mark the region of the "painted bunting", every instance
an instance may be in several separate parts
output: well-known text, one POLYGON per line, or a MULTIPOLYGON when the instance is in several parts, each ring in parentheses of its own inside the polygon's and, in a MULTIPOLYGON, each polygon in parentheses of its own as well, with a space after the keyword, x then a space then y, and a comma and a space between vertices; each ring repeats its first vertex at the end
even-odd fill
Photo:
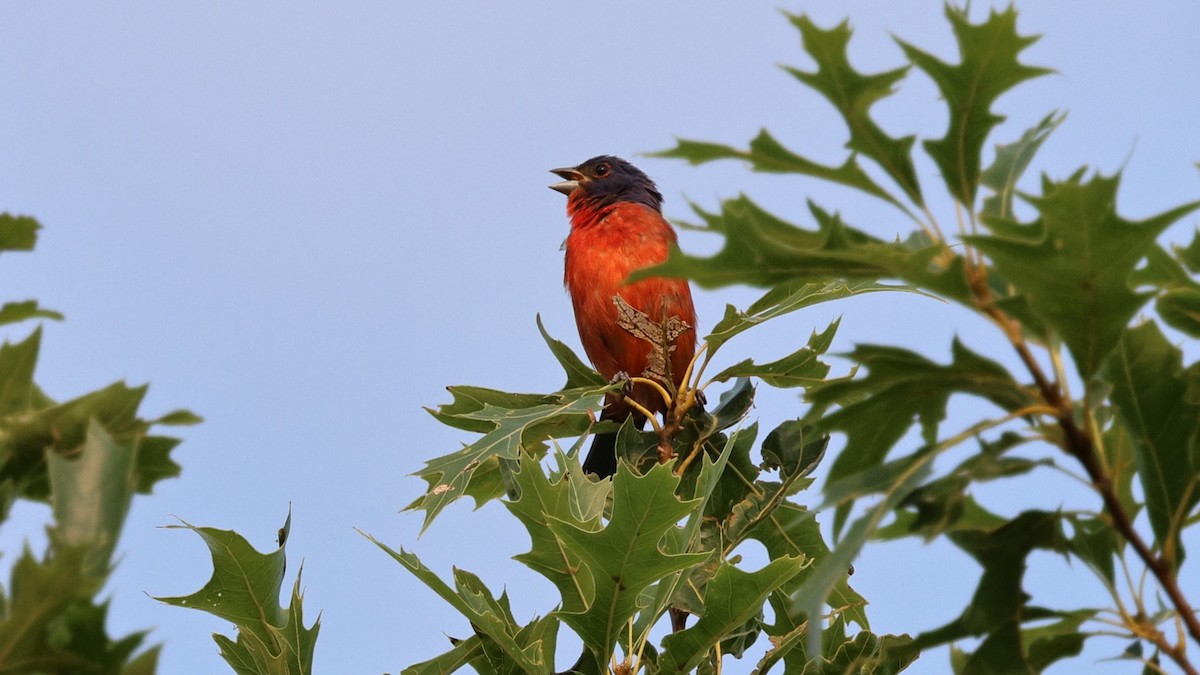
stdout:
MULTIPOLYGON (((652 378, 678 388, 696 349, 696 318, 690 287, 685 279, 657 277, 626 283, 627 278, 636 270, 664 262, 677 239, 674 230, 661 214, 662 197, 651 178, 628 162, 614 156, 597 156, 575 167, 551 170, 564 180, 549 187, 568 196, 567 207, 571 230, 565 244, 565 267, 564 282, 570 296, 582 345, 597 372, 609 380, 623 376, 652 378), (669 358, 663 358, 663 341, 670 344, 669 358)), ((643 428, 647 418, 627 404, 626 396, 654 415, 668 409, 662 395, 649 384, 635 382, 622 394, 609 394, 600 419, 622 422, 632 415, 637 428, 643 428)), ((583 467, 586 472, 606 477, 616 473, 615 433, 596 434, 583 467)))

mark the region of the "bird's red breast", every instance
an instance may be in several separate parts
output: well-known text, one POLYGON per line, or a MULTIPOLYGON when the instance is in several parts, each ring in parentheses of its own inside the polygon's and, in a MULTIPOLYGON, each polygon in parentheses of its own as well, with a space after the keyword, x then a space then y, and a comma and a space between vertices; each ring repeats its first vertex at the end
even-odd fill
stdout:
MULTIPOLYGON (((672 378, 677 388, 696 348, 696 318, 689 286, 685 279, 654 277, 627 284, 625 280, 636 270, 665 262, 676 237, 674 230, 656 209, 643 203, 626 201, 598 204, 579 189, 568 200, 571 230, 566 242, 564 282, 570 294, 582 343, 589 358, 600 374, 608 380, 621 371, 633 376, 645 376, 653 346, 646 340, 636 337, 618 324, 618 309, 612 298, 616 295, 658 324, 667 317, 676 317, 692 327, 676 339, 670 361, 672 378)), ((646 385, 635 385, 631 397, 653 413, 665 410, 664 400, 646 385)))

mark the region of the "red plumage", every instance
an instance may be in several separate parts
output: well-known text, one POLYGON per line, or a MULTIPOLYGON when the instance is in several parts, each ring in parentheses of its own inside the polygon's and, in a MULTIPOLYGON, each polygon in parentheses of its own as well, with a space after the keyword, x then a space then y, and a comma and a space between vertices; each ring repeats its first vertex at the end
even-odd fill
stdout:
MULTIPOLYGON (((670 359, 670 375, 677 389, 696 349, 696 318, 689 285, 684 279, 656 277, 625 284, 631 272, 666 261, 677 235, 660 213, 661 197, 651 180, 635 167, 615 157, 600 156, 571 169, 558 169, 553 172, 568 180, 551 187, 567 194, 571 231, 566 242, 564 282, 572 300, 577 326, 586 353, 599 373, 609 380, 622 371, 632 377, 646 377, 653 345, 618 325, 618 308, 613 302, 616 295, 657 324, 672 316, 693 327, 676 337, 670 359)), ((614 435, 602 433, 595 440, 583 468, 606 477, 615 472, 614 435)), ((652 413, 663 413, 667 407, 661 395, 648 384, 635 383, 627 395, 652 413)), ((630 407, 622 403, 619 396, 609 396, 601 418, 621 422, 634 413, 630 407)), ((639 414, 633 416, 639 428, 646 422, 639 414)))

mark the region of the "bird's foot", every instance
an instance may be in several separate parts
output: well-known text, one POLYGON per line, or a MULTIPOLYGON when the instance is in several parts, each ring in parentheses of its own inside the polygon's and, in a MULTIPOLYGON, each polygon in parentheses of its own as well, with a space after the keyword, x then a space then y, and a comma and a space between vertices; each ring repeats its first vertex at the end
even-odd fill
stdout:
POLYGON ((631 377, 626 371, 617 371, 611 379, 609 383, 616 384, 621 383, 622 385, 621 395, 628 395, 632 392, 633 384, 631 377))

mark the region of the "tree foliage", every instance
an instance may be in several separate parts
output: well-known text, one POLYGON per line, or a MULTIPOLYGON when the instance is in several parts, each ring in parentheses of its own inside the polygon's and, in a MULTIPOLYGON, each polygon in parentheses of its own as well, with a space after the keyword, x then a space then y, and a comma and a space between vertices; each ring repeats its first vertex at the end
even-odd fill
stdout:
POLYGON ((386 550, 468 618, 474 631, 444 653, 405 672, 446 672, 468 664, 480 672, 554 672, 557 624, 566 624, 585 644, 573 672, 712 672, 760 638, 770 644, 754 672, 897 672, 930 647, 951 643, 954 672, 1037 672, 1078 652, 1103 629, 1152 646, 1147 664, 1168 659, 1192 673, 1184 643, 1200 646, 1200 626, 1177 579, 1186 557, 1180 533, 1195 521, 1200 479, 1196 369, 1146 313, 1151 306, 1169 327, 1195 338, 1200 236, 1186 247, 1158 244, 1165 230, 1200 207, 1192 201, 1137 222, 1119 215, 1120 176, 1079 171, 1062 178, 1043 176, 1035 193, 1018 187, 1044 141, 1066 118, 1052 111, 1013 140, 991 138, 1001 120, 993 102, 1016 85, 1051 72, 1020 58, 1035 38, 1020 34, 1012 7, 973 22, 965 11, 949 5, 944 11, 960 53, 953 63, 898 38, 904 61, 886 72, 862 73, 850 65, 848 23, 824 29, 805 16, 789 16, 816 68, 785 70, 828 100, 845 121, 847 154, 840 165, 821 165, 762 130, 745 148, 685 139, 658 155, 699 163, 732 158, 760 171, 838 183, 893 206, 912 231, 892 241, 847 223, 838 213, 809 201, 810 226, 796 225, 741 195, 711 211, 695 205, 695 227, 723 238, 721 250, 706 258, 675 250, 667 263, 635 274, 684 276, 709 289, 744 283, 765 289, 762 298, 744 310, 730 306, 706 339, 691 387, 728 386, 709 413, 692 406, 685 386, 658 433, 619 430, 620 470, 611 481, 585 477, 577 458, 583 439, 564 449, 557 441, 594 431, 589 414, 608 387, 562 343, 541 332, 566 373, 566 387, 550 394, 518 394, 472 387, 452 387, 453 401, 431 412, 439 421, 480 437, 456 453, 430 460, 420 472, 428 491, 409 507, 424 512, 426 528, 447 504, 461 497, 502 500, 529 532, 532 549, 516 558, 551 581, 562 597, 545 615, 523 624, 473 576, 456 569, 453 589, 407 551, 386 550), (963 305, 1000 330, 1023 364, 1014 370, 971 348, 970 333, 953 342, 948 364, 896 346, 861 344, 847 352, 853 370, 834 377, 823 357, 835 340, 836 322, 775 361, 743 360, 705 380, 712 357, 738 335, 797 309, 866 292, 919 292, 963 305), (874 539, 943 537, 981 565, 979 583, 957 620, 911 636, 875 635, 847 573, 857 553, 874 539), (991 512, 971 495, 976 482, 1021 479, 1045 465, 1081 470, 1097 497, 1093 512, 1026 511, 1009 518, 991 512), (1047 550, 1079 560, 1112 596, 1111 608, 1046 608, 1027 595, 1022 582, 1030 553, 1047 550), (914 71, 933 79, 949 117, 944 136, 935 139, 890 136, 871 111, 914 71), (744 420, 754 398, 753 383, 800 390, 806 405, 758 443, 757 425, 744 420), (942 431, 950 398, 972 396, 990 404, 996 414, 942 431), (956 234, 946 231, 927 198, 943 188, 961 211, 956 234), (765 545, 769 563, 746 570, 737 546, 750 538, 765 545), (818 493, 807 476, 836 437, 828 478, 818 493), (939 169, 941 185, 923 183, 915 167, 919 150, 939 169), (838 542, 831 550, 820 532, 817 509, 830 511, 838 542), (934 461, 964 443, 976 449, 955 467, 934 461), (1125 577, 1141 566, 1156 582, 1152 591, 1125 577), (1133 524, 1142 507, 1150 517, 1146 533, 1133 524), (1017 201, 1035 217, 1018 219, 1017 201), (674 456, 658 451, 667 436, 674 456))
MULTIPOLYGON (((179 439, 152 434, 153 426, 197 423, 201 418, 183 409, 149 421, 138 416, 147 387, 130 387, 121 382, 61 403, 49 396, 33 380, 43 330, 38 326, 18 342, 0 345, 0 525, 18 499, 48 503, 53 514, 46 550, 38 555, 27 545, 14 563, 7 590, 0 588, 0 673, 91 673, 141 675, 155 672, 159 646, 142 649, 146 631, 114 639, 105 630, 108 601, 97 599, 113 566, 112 557, 131 502, 135 494, 148 494, 159 480, 176 476, 180 468, 169 456, 179 439)), ((40 225, 31 217, 0 214, 0 251, 32 251, 40 225)), ((29 299, 0 306, 0 324, 14 324, 35 319, 62 319, 62 315, 29 299)))
MULTIPOLYGON (((1043 143, 1066 118, 1052 111, 1015 138, 994 139, 997 99, 1023 82, 1052 72, 1020 58, 1035 39, 1018 32, 1016 10, 994 11, 974 23, 964 9, 945 7, 959 56, 953 63, 897 38, 903 62, 880 73, 860 73, 851 64, 849 23, 823 29, 804 15, 788 16, 816 68, 785 70, 833 104, 845 123, 847 155, 835 166, 813 161, 763 130, 744 147, 687 139, 658 154, 696 164, 733 158, 751 169, 847 186, 891 206, 907 232, 896 238, 854 227, 837 212, 808 200, 798 225, 740 195, 711 210, 693 204, 697 228, 722 238, 721 250, 705 258, 674 249, 668 262, 633 276, 683 276, 708 289, 746 283, 764 291, 748 308, 726 307, 662 422, 649 432, 594 419, 603 396, 619 392, 537 324, 566 381, 559 391, 530 394, 470 386, 450 387, 451 401, 429 411, 436 420, 471 436, 461 448, 429 460, 417 473, 427 490, 407 508, 422 512, 426 529, 456 500, 500 501, 528 532, 530 549, 515 558, 551 582, 559 597, 531 620, 515 617, 508 597, 461 568, 445 579, 412 552, 366 537, 467 619, 471 631, 404 673, 553 673, 565 657, 574 673, 715 673, 759 643, 755 673, 896 673, 932 647, 949 645, 953 673, 1034 673, 1080 653, 1086 641, 1116 634, 1130 644, 1119 654, 1158 671, 1166 661, 1195 674, 1186 647, 1200 647, 1200 623, 1178 578, 1187 558, 1181 533, 1200 520, 1200 367, 1186 361, 1171 331, 1200 337, 1200 233, 1186 246, 1159 243, 1166 230, 1200 207, 1191 201, 1137 222, 1119 215, 1120 176, 1079 170, 1065 177, 1042 176, 1036 191, 1020 188, 1043 143), (715 355, 742 334, 805 307, 877 291, 918 293, 961 305, 1001 333, 1022 364, 1013 369, 974 348, 968 329, 949 345, 949 362, 887 344, 857 344, 845 354, 850 372, 836 375, 827 360, 839 323, 817 328, 782 358, 765 362, 749 357, 705 378, 715 355), (900 636, 873 633, 863 599, 848 582, 854 559, 871 541, 943 538, 979 564, 980 579, 958 616, 944 625, 900 636), (993 513, 972 493, 975 485, 1004 479, 1018 485, 1044 466, 1076 473, 1096 496, 1091 510, 993 513), (1078 562, 1112 598, 1110 607, 1045 607, 1027 593, 1023 579, 1033 551, 1053 552, 1078 562), (872 113, 913 72, 929 77, 940 91, 948 124, 941 138, 893 137, 872 113), (749 420, 756 384, 799 391, 804 403, 765 435, 749 420), (578 457, 590 433, 616 431, 619 468, 610 480, 584 475, 578 457), (991 415, 944 428, 950 399, 965 396, 984 402, 991 415), (750 540, 762 545, 768 561, 751 567, 738 548, 750 540), (560 654, 558 636, 563 626, 580 639, 581 653, 560 654), (935 215, 930 196, 943 189, 955 212, 935 215), (829 454, 828 478, 817 490, 810 475, 829 454), (921 161, 933 162, 942 182, 921 180, 921 161), (818 519, 827 519, 837 543, 827 543, 818 519), (700 391, 722 392, 705 410, 700 391), (937 461, 958 447, 958 464, 937 461)), ((196 594, 163 601, 211 612, 236 624, 238 641, 216 636, 225 657, 239 673, 308 673, 318 626, 304 627, 297 579, 289 609, 281 608, 284 527, 277 552, 261 555, 235 533, 186 525, 210 544, 214 578, 196 594)), ((31 348, 20 344, 0 351, 0 370, 26 382, 31 348)), ((0 406, 55 407, 29 386, 0 389, 0 406)), ((103 449, 113 442, 90 422, 77 437, 103 449)), ((0 310, 0 316, 48 316, 44 309, 22 305, 0 310)), ((25 224, 13 220, 0 242, 21 246, 25 224)), ((126 458, 123 465, 165 472, 162 452, 157 463, 126 458)), ((18 489, 44 498, 46 483, 32 479, 18 489)))

